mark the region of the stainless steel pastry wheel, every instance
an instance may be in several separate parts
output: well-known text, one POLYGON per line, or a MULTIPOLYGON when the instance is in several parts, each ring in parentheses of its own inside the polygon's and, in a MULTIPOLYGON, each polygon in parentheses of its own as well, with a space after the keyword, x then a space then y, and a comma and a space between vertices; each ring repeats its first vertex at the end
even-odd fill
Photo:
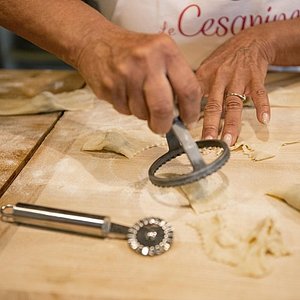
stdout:
POLYGON ((140 220, 131 227, 129 227, 111 222, 110 217, 77 212, 41 206, 24 203, 18 203, 14 205, 8 204, 1 207, 1 220, 7 222, 13 222, 28 225, 87 235, 105 238, 112 238, 127 239, 130 248, 136 252, 144 256, 154 256, 162 254, 170 249, 173 239, 173 230, 172 226, 162 219, 154 217, 148 217, 140 220))

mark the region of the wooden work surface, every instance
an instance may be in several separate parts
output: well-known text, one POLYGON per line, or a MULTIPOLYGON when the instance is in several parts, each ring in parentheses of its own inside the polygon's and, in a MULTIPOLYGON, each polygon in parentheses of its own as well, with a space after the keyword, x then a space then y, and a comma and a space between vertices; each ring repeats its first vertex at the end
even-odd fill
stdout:
POLYGON ((0 165, 0 196, 3 194, 12 181, 18 174, 42 142, 45 137, 51 130, 60 116, 60 112, 48 114, 32 115, 18 115, 10 116, 5 114, 1 116, 1 104, 5 104, 15 98, 21 98, 25 106, 27 100, 45 91, 56 93, 75 90, 83 86, 84 82, 81 76, 76 71, 66 70, 14 70, 0 69, 0 165))
MULTIPOLYGON (((169 190, 153 187, 147 177, 148 168, 156 158, 167 150, 163 147, 157 147, 146 150, 131 159, 112 153, 88 153, 79 151, 87 135, 99 129, 116 127, 130 128, 125 117, 114 112, 108 104, 100 101, 94 111, 76 112, 66 112, 32 158, 0 200, 1 205, 20 201, 59 208, 110 216, 114 222, 130 226, 143 217, 156 216, 166 219, 174 226, 175 234, 174 243, 168 253, 155 257, 142 257, 129 249, 125 241, 93 238, 26 227, 0 222, 0 299, 191 299, 216 299, 297 300, 300 296, 300 213, 283 203, 264 195, 270 186, 300 182, 300 143, 281 148, 277 156, 271 159, 259 162, 252 161, 240 151, 232 152, 231 159, 220 171, 237 193, 237 201, 247 195, 253 204, 262 203, 258 211, 263 216, 265 207, 275 212, 277 222, 292 255, 275 259, 272 263, 272 272, 264 278, 250 278, 237 274, 232 267, 210 260, 203 252, 199 238, 194 229, 186 224, 198 217, 182 198, 168 198, 169 190)), ((243 115, 244 124, 249 123, 251 127, 243 127, 241 135, 246 137, 255 133, 259 139, 267 141, 270 136, 283 141, 299 140, 300 108, 274 108, 271 123, 268 128, 257 124, 254 109, 245 109, 243 115)))
POLYGON ((6 189, 31 157, 35 151, 42 142, 45 137, 53 127, 60 115, 60 113, 52 113, 52 114, 25 116, 0 116, 0 196, 4 193, 6 189))

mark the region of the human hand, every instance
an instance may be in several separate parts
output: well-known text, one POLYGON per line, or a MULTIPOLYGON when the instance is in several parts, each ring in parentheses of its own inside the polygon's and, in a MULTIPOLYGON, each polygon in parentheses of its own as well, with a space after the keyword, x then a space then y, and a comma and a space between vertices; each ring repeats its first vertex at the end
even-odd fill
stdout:
POLYGON ((176 95, 177 105, 181 119, 186 124, 194 123, 199 119, 201 95, 200 86, 194 73, 190 68, 184 58, 171 38, 163 34, 146 34, 129 32, 117 27, 113 27, 107 30, 105 35, 86 43, 77 63, 77 67, 89 86, 93 89, 98 98, 108 100, 118 112, 125 114, 132 114, 141 119, 148 120, 149 127, 156 133, 166 133, 171 127, 174 114, 174 95, 176 95))
POLYGON ((202 136, 205 139, 217 138, 221 116, 224 115, 224 124, 222 134, 222 138, 229 146, 234 144, 238 137, 240 131, 243 102, 239 96, 229 94, 234 93, 251 97, 256 109, 257 119, 264 124, 268 124, 270 117, 270 108, 267 93, 264 86, 264 82, 267 71, 268 65, 272 60, 273 53, 271 47, 263 38, 261 34, 258 35, 255 27, 243 31, 230 39, 214 51, 200 66, 196 72, 199 82, 204 94, 208 97, 204 112, 204 122, 202 136))

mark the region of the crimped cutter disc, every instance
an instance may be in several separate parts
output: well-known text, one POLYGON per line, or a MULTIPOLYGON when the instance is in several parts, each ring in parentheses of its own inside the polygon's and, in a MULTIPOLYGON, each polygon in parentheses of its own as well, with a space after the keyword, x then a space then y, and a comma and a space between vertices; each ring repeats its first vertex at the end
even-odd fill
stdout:
POLYGON ((129 246, 135 251, 145 256, 153 256, 162 254, 170 249, 173 239, 173 230, 170 224, 163 220, 159 218, 153 217, 149 217, 140 220, 130 228, 129 228, 127 236, 129 246))
POLYGON ((220 140, 203 140, 195 142, 179 118, 175 118, 173 124, 172 129, 167 134, 167 138, 169 149, 169 151, 157 159, 150 167, 148 173, 150 181, 155 185, 162 187, 168 187, 184 185, 201 179, 219 170, 228 160, 230 156, 230 151, 226 143, 220 140), (156 172, 165 164, 178 156, 184 154, 185 152, 193 168, 192 172, 168 178, 156 176, 156 172), (221 148, 222 152, 215 160, 210 163, 206 164, 203 159, 198 149, 212 148, 213 147, 221 148))

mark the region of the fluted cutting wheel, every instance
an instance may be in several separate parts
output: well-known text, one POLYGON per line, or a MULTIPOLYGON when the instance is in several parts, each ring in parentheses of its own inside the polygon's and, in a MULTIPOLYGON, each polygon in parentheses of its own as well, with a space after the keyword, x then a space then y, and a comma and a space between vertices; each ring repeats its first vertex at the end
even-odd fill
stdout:
POLYGON ((130 228, 129 228, 127 237, 129 245, 133 250, 145 256, 153 256, 162 254, 169 250, 171 246, 173 239, 173 230, 172 226, 165 221, 159 218, 153 217, 149 217, 140 220, 130 228))
POLYGON ((155 185, 162 187, 167 187, 178 186, 190 183, 201 179, 215 172, 223 166, 228 160, 230 156, 230 151, 226 143, 220 140, 203 140, 201 141, 197 141, 196 143, 199 149, 204 149, 213 147, 222 149, 221 153, 215 160, 208 164, 204 164, 195 168, 192 164, 193 170, 189 173, 180 175, 168 178, 162 177, 157 176, 156 173, 163 165, 175 158, 185 153, 184 148, 180 146, 174 149, 171 149, 166 153, 157 159, 151 166, 148 173, 150 181, 155 185))

